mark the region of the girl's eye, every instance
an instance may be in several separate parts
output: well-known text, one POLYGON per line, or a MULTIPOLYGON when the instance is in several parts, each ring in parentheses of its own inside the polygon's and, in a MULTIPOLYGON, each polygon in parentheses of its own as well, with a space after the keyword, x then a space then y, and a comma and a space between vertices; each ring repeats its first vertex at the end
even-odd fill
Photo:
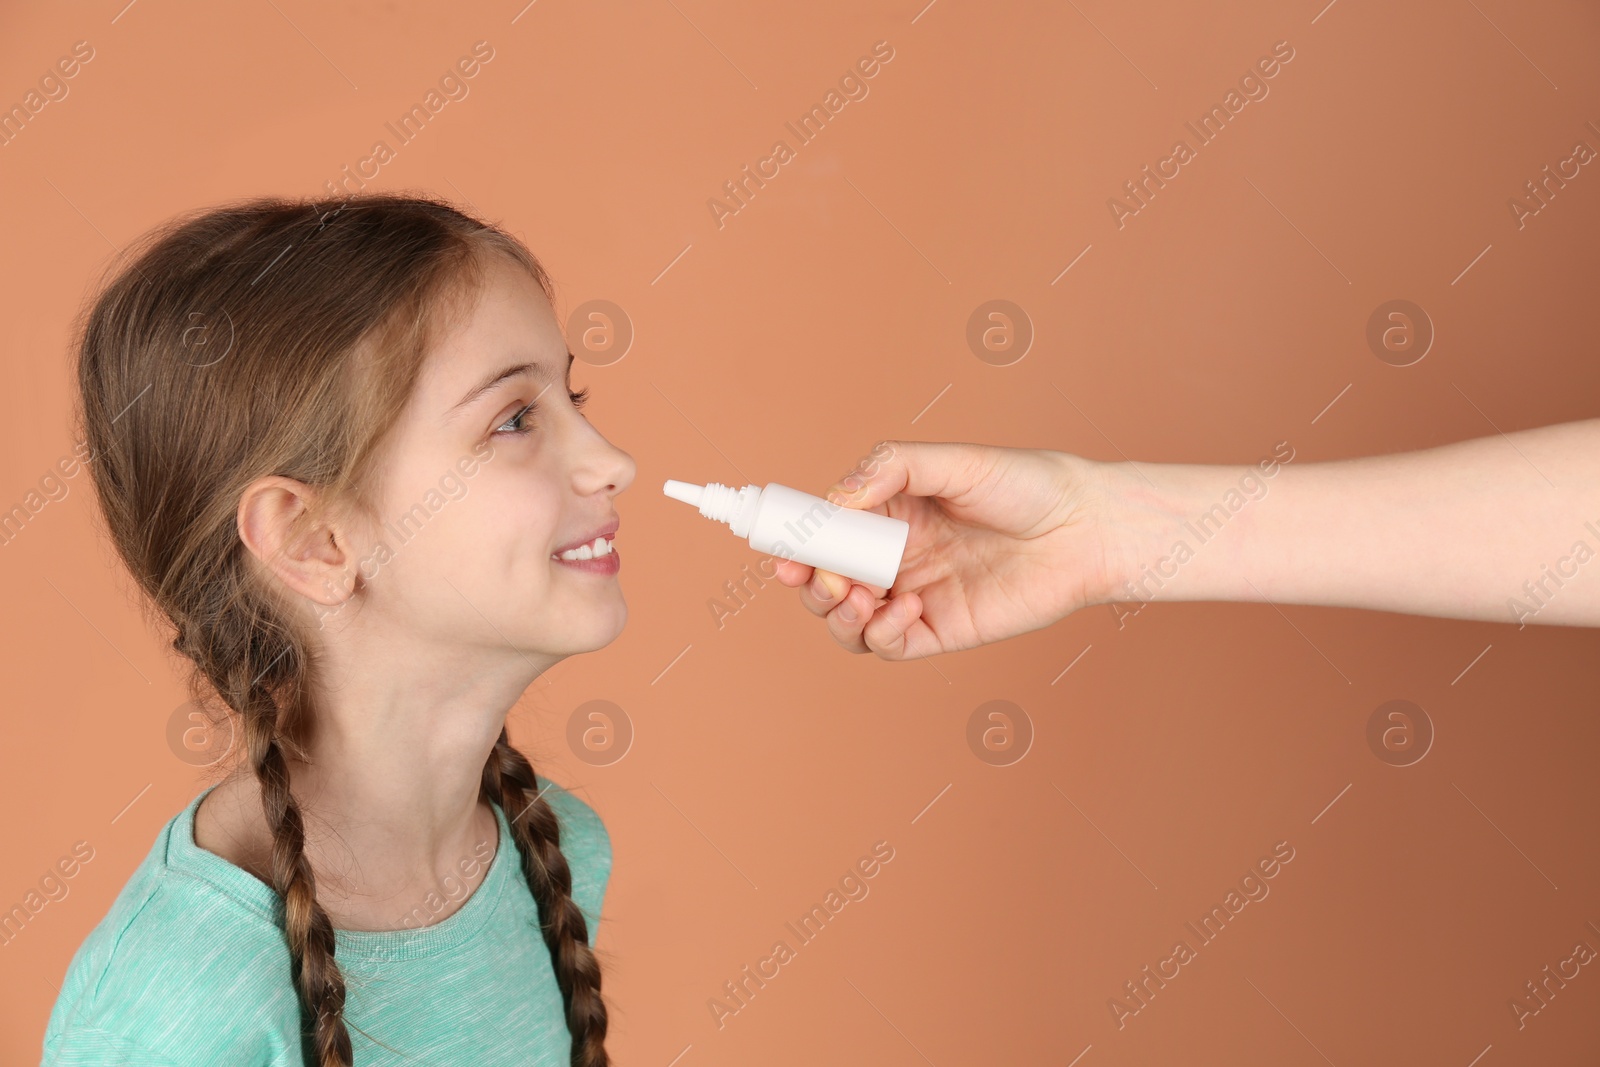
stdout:
MULTIPOLYGON (((533 428, 530 420, 536 407, 536 401, 521 408, 494 432, 521 435, 529 434, 533 428)), ((589 398, 589 392, 587 388, 569 393, 569 398, 575 408, 581 409, 589 398)))

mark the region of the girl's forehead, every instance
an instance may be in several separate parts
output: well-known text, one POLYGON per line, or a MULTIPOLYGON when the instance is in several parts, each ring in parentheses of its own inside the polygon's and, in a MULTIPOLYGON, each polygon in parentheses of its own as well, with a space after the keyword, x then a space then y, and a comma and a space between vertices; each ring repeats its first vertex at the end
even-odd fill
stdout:
POLYGON ((539 338, 559 337, 560 330, 549 301, 538 281, 518 266, 497 260, 492 263, 475 292, 467 295, 467 311, 457 317, 445 341, 478 344, 506 335, 525 337, 531 332, 539 338))
POLYGON ((419 392, 422 407, 444 417, 454 414, 505 379, 521 373, 543 384, 563 381, 573 361, 546 295, 536 281, 523 272, 510 267, 485 283, 469 313, 459 316, 429 352, 422 369, 419 392))

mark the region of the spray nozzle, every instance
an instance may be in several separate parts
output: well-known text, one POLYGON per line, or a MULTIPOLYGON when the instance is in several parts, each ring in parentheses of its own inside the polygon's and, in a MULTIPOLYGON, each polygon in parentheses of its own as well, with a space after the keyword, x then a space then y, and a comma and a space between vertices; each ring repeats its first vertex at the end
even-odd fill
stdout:
POLYGON ((674 480, 666 480, 664 487, 664 494, 671 498, 694 506, 699 507, 704 494, 704 487, 686 482, 674 480))

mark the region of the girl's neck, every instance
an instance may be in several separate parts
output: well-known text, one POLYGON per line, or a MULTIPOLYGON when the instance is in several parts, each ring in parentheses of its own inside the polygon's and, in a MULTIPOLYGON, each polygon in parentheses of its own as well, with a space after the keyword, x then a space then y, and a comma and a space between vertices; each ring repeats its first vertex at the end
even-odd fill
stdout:
MULTIPOLYGON (((306 851, 316 879, 318 900, 337 929, 369 931, 394 930, 434 924, 454 914, 479 886, 499 847, 499 824, 489 803, 480 802, 473 811, 472 826, 463 839, 430 862, 431 871, 396 872, 381 855, 362 854, 358 837, 348 827, 328 826, 314 812, 301 809, 306 828, 306 851), (356 872, 375 875, 366 885, 355 882, 356 872)), ((273 841, 261 801, 259 781, 247 767, 230 772, 203 800, 194 817, 194 843, 270 885, 273 841)))

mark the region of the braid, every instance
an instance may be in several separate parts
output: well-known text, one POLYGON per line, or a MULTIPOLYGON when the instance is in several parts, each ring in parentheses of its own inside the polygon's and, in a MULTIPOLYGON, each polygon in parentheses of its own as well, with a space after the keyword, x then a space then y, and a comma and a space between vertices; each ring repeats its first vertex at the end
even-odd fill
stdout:
POLYGON ((310 1067, 351 1067, 353 1060, 352 1042, 343 1018, 346 989, 343 974, 335 959, 335 932, 328 914, 317 901, 313 871, 304 851, 304 829, 300 809, 290 790, 287 766, 277 738, 263 730, 250 730, 249 756, 261 785, 262 802, 273 837, 271 873, 273 886, 282 898, 285 930, 290 948, 293 974, 302 1009, 303 1061, 310 1067))
POLYGON ((609 1015, 601 994, 601 971, 589 941, 586 919, 572 898, 570 868, 559 847, 560 829, 556 814, 541 794, 531 763, 511 744, 504 726, 483 771, 483 793, 497 802, 507 816, 521 857, 523 870, 540 912, 543 935, 551 954, 554 970, 562 993, 571 1042, 571 1067, 608 1067, 610 1061, 604 1047, 609 1015))
POLYGON ((283 754, 286 747, 299 756, 304 750, 293 738, 299 719, 301 647, 292 636, 261 615, 259 606, 247 604, 239 610, 219 613, 207 627, 180 615, 173 647, 191 659, 243 722, 245 754, 261 785, 261 803, 272 838, 271 883, 283 908, 283 929, 289 944, 290 966, 300 1003, 301 1057, 307 1067, 353 1067, 355 1057, 344 1019, 345 983, 342 971, 334 960, 335 940, 332 921, 317 900, 317 882, 305 853, 305 823, 289 786, 289 765, 283 754), (288 715, 274 694, 286 690, 288 715))

